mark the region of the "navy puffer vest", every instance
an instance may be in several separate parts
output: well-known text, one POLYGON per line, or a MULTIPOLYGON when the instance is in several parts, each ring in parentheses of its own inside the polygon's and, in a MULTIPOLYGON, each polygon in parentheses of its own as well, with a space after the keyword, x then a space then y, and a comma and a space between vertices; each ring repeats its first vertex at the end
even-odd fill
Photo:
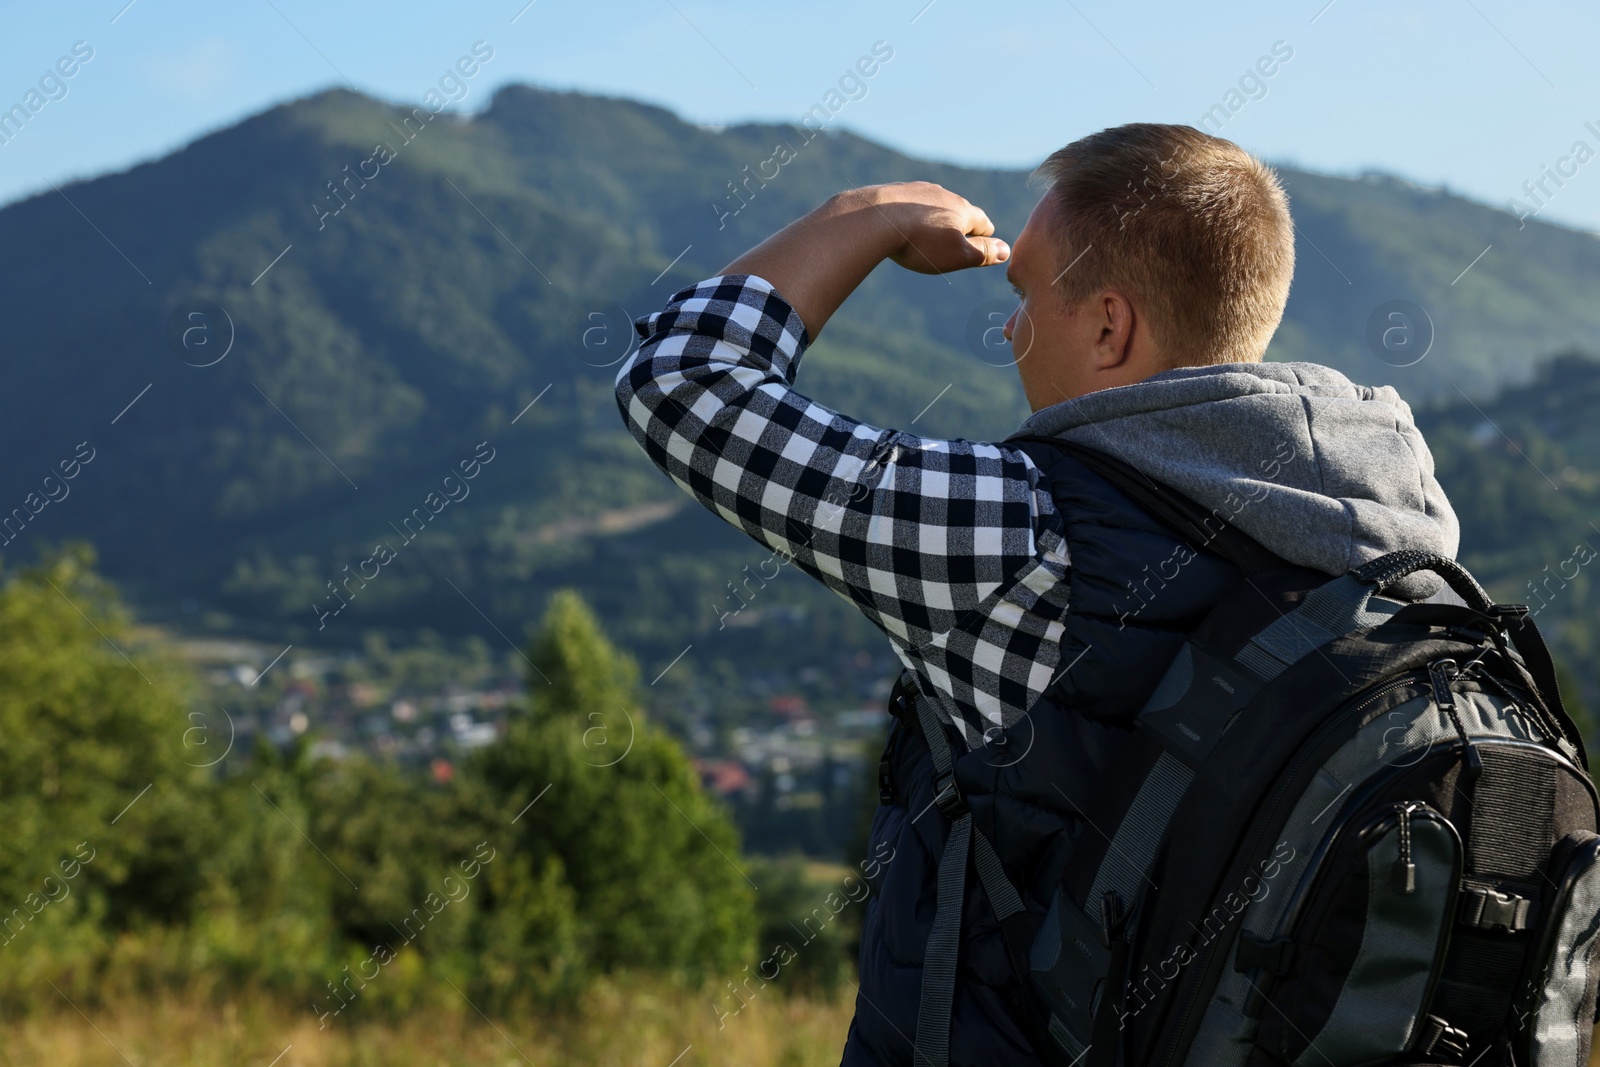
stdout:
MULTIPOLYGON (((1071 566, 1070 605, 1061 647, 1065 671, 1025 717, 984 748, 958 757, 955 777, 978 829, 989 837, 1030 912, 1043 916, 1055 886, 1070 867, 1075 841, 1101 832, 1076 813, 1075 795, 1138 785, 1104 781, 1099 771, 1130 735, 1130 725, 1186 636, 1240 578, 1238 567, 1210 553, 1195 551, 1076 458, 1045 445, 1023 444, 1047 476, 1064 528, 1071 566)), ((924 952, 935 912, 937 867, 951 823, 933 804, 932 763, 913 712, 901 705, 885 751, 891 799, 875 812, 868 854, 882 861, 864 917, 860 962, 860 991, 842 1062, 845 1067, 913 1065, 924 952)), ((951 1067, 1038 1065, 1017 1018, 1018 989, 999 927, 977 878, 967 879, 950 1040, 951 1067)))

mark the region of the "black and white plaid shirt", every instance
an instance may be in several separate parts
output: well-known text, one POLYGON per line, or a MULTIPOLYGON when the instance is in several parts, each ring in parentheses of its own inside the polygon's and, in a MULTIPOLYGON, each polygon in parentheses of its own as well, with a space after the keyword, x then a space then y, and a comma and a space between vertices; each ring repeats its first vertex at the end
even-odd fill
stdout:
POLYGON ((863 424, 818 404, 791 388, 800 357, 811 342, 797 313, 763 277, 725 274, 678 291, 662 310, 634 322, 643 346, 619 369, 617 401, 629 428, 652 461, 701 503, 850 600, 889 636, 898 658, 934 691, 971 746, 981 744, 985 731, 1019 721, 1055 675, 1068 591, 1069 563, 1061 522, 1040 472, 1024 452, 998 444, 928 438, 863 424))

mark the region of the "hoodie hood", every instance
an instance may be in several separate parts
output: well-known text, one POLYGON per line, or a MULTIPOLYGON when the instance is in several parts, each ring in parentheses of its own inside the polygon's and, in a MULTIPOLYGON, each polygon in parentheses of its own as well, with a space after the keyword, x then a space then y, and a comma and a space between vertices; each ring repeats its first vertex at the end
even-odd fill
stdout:
MULTIPOLYGON (((1287 561, 1337 575, 1390 551, 1409 548, 1456 557, 1460 523, 1434 475, 1434 460, 1413 420, 1410 407, 1391 386, 1358 386, 1333 368, 1307 362, 1266 362, 1175 368, 1130 385, 1106 389, 1041 409, 1025 420, 1018 433, 1055 436, 1115 456, 1220 515, 1287 561)), ((1440 591, 1442 580, 1422 571, 1395 585, 1395 595, 1418 600, 1440 591)))

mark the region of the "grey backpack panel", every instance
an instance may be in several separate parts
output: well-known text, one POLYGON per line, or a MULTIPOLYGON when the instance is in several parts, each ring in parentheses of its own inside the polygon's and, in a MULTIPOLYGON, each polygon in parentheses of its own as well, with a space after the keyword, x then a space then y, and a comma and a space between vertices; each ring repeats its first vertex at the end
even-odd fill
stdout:
POLYGON ((1536 973, 1529 1023, 1532 1067, 1586 1067, 1590 1056, 1590 1044, 1596 1009, 1596 981, 1600 974, 1596 953, 1600 943, 1600 837, 1589 835, 1575 847, 1561 886, 1561 918, 1542 954, 1541 966, 1536 973))

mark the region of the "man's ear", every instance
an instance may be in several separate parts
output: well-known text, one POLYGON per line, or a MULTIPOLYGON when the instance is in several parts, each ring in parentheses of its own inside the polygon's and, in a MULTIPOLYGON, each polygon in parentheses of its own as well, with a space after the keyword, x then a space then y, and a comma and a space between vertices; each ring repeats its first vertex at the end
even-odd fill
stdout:
POLYGON ((1115 289, 1107 289, 1092 300, 1089 311, 1097 317, 1098 335, 1094 345, 1094 362, 1097 370, 1110 370, 1124 365, 1131 356, 1136 311, 1125 293, 1115 289))

